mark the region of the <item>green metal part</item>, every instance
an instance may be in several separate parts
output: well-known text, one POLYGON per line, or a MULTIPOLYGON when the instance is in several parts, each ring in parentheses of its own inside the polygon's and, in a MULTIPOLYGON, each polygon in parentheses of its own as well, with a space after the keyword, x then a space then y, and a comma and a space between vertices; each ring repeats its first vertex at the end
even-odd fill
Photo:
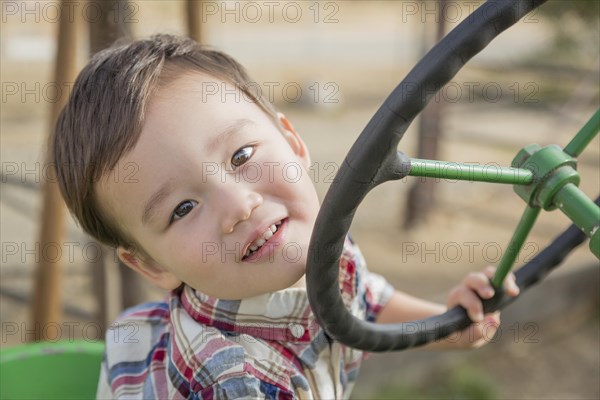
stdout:
POLYGON ((539 214, 541 209, 538 207, 533 207, 527 206, 522 216, 505 252, 502 256, 492 280, 492 284, 495 288, 499 288, 510 271, 518 254, 521 249, 539 214))
POLYGON ((593 139, 597 135, 600 130, 600 107, 591 118, 569 143, 565 148, 564 152, 574 157, 578 157, 585 148, 593 139))
POLYGON ((592 253, 596 255, 596 257, 600 258, 600 229, 596 229, 596 230, 592 235, 589 242, 589 246, 592 252, 592 253))
POLYGON ((558 145, 550 145, 543 148, 536 144, 531 144, 523 148, 514 159, 511 165, 516 168, 525 168, 533 172, 534 176, 533 182, 529 185, 523 186, 515 186, 514 190, 529 206, 536 207, 542 207, 548 211, 555 208, 552 201, 553 195, 565 184, 570 182, 578 185, 580 180, 579 176, 576 170, 576 160, 564 152, 558 145))
POLYGON ((527 185, 533 182, 533 174, 531 170, 520 168, 501 167, 493 164, 488 165, 468 164, 451 162, 434 160, 416 159, 411 159, 411 169, 408 175, 453 180, 475 181, 519 185, 527 185))
POLYGON ((575 223, 575 225, 579 228, 591 239, 596 238, 589 243, 590 249, 597 258, 600 258, 600 250, 598 246, 598 242, 600 223, 600 208, 590 199, 576 186, 572 183, 568 183, 559 190, 554 197, 554 202, 557 207, 575 223))

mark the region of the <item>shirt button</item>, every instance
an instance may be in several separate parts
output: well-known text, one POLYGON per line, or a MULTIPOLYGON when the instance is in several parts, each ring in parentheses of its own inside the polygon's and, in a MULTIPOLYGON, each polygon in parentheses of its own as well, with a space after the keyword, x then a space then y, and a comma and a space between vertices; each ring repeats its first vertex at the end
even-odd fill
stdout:
POLYGON ((288 326, 288 327, 293 337, 298 338, 298 339, 304 336, 305 332, 305 329, 301 324, 291 323, 288 326))

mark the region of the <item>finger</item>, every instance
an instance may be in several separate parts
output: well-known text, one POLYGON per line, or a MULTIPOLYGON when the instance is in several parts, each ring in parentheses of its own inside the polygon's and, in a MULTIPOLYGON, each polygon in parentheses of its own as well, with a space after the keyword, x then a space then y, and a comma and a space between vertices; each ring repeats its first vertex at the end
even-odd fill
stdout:
POLYGON ((469 335, 468 335, 470 347, 477 348, 492 340, 499 328, 498 317, 491 314, 488 314, 481 323, 475 323, 471 325, 469 335))
POLYGON ((498 330, 500 325, 500 312, 494 312, 496 313, 489 314, 485 316, 483 323, 481 323, 482 337, 487 341, 491 341, 498 330))
POLYGON ((516 278, 514 274, 515 273, 510 273, 506 278, 504 284, 504 288, 507 294, 511 296, 516 296, 519 294, 520 290, 519 286, 516 283, 516 278))
POLYGON ((483 312, 483 308, 481 300, 473 291, 466 287, 461 287, 457 293, 458 299, 457 303, 466 309, 469 317, 473 322, 479 322, 483 321, 484 317, 483 312))
POLYGON ((484 335, 484 331, 480 323, 473 323, 470 327, 468 334, 467 339, 469 346, 475 348, 480 347, 480 342, 483 342, 484 335))
POLYGON ((482 323, 492 325, 496 327, 500 326, 500 311, 495 311, 495 312, 488 314, 485 315, 484 322, 482 323))
POLYGON ((491 298, 494 294, 494 290, 489 280, 484 273, 471 273, 467 275, 464 281, 465 286, 473 290, 482 298, 487 299, 491 298))
POLYGON ((483 272, 487 277, 491 279, 494 275, 496 271, 496 267, 492 266, 487 266, 484 270, 483 272))
MULTIPOLYGON (((511 296, 516 296, 520 293, 520 289, 516 283, 516 279, 515 275, 511 271, 506 277, 503 284, 504 291, 511 296)), ((484 274, 491 280, 494 276, 496 271, 496 267, 492 266, 488 266, 484 270, 484 274)))
POLYGON ((500 328, 500 312, 494 312, 496 313, 486 315, 482 323, 474 324, 476 331, 473 332, 473 339, 475 339, 474 347, 479 347, 484 344, 493 340, 497 333, 500 328))

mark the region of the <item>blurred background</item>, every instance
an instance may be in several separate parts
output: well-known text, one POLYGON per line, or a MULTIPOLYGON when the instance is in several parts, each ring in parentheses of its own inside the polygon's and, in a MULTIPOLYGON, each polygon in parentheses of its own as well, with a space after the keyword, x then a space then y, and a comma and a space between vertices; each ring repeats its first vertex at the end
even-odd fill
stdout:
MULTIPOLYGON (((65 211, 43 192, 51 173, 44 164, 45 144, 55 112, 66 98, 77 71, 84 66, 91 54, 121 36, 143 37, 158 32, 190 34, 203 43, 227 52, 243 64, 264 93, 288 116, 311 150, 313 165, 310 172, 322 199, 347 151, 384 99, 437 40, 470 14, 481 1, 70 1, 67 14, 59 1, 3 1, 0 45, 2 94, 0 123, 2 176, 0 205, 2 254, 0 273, 1 348, 36 340, 101 340, 105 328, 124 307, 165 296, 121 270, 111 252, 84 235, 65 211), (70 48, 58 69, 60 14, 72 22, 62 48, 70 48)), ((529 143, 565 145, 600 106, 600 10, 598 1, 550 1, 495 39, 443 88, 405 135, 398 148, 410 156, 507 167, 520 148, 529 143)), ((503 312, 501 329, 488 346, 474 351, 431 352, 419 350, 372 355, 363 367, 352 398, 505 398, 600 399, 599 295, 600 279, 598 263, 585 244, 571 254, 562 267, 503 312)), ((444 301, 447 291, 467 273, 498 262, 525 205, 509 185, 409 178, 378 187, 363 201, 350 231, 365 255, 370 269, 385 276, 398 289, 433 300, 444 301)), ((559 211, 541 214, 517 262, 527 262, 570 223, 559 211)), ((600 189, 600 148, 597 136, 578 160, 583 192, 595 199, 600 189)))

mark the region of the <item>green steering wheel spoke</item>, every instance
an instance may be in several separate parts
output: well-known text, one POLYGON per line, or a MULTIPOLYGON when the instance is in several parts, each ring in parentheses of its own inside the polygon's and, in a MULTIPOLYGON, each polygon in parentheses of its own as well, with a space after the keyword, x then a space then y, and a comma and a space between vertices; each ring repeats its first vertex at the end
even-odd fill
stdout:
POLYGON ((495 165, 468 164, 435 160, 417 159, 411 159, 411 169, 408 175, 442 179, 472 181, 509 184, 518 185, 528 185, 532 183, 534 179, 534 175, 532 171, 524 168, 502 167, 495 165))
POLYGON ((554 196, 554 204, 566 215, 570 218, 573 222, 585 235, 591 239, 589 245, 591 252, 598 258, 600 258, 600 249, 598 244, 600 239, 600 207, 585 195, 577 186, 572 183, 566 183, 554 196))
POLYGON ((510 271, 519 253, 541 210, 539 207, 535 207, 527 206, 521 218, 505 252, 502 256, 492 280, 492 285, 496 288, 501 287, 504 280, 510 271))
POLYGON ((578 157, 589 143, 590 143, 600 130, 600 107, 586 124, 582 128, 576 135, 568 144, 564 149, 564 152, 574 157, 578 157))

